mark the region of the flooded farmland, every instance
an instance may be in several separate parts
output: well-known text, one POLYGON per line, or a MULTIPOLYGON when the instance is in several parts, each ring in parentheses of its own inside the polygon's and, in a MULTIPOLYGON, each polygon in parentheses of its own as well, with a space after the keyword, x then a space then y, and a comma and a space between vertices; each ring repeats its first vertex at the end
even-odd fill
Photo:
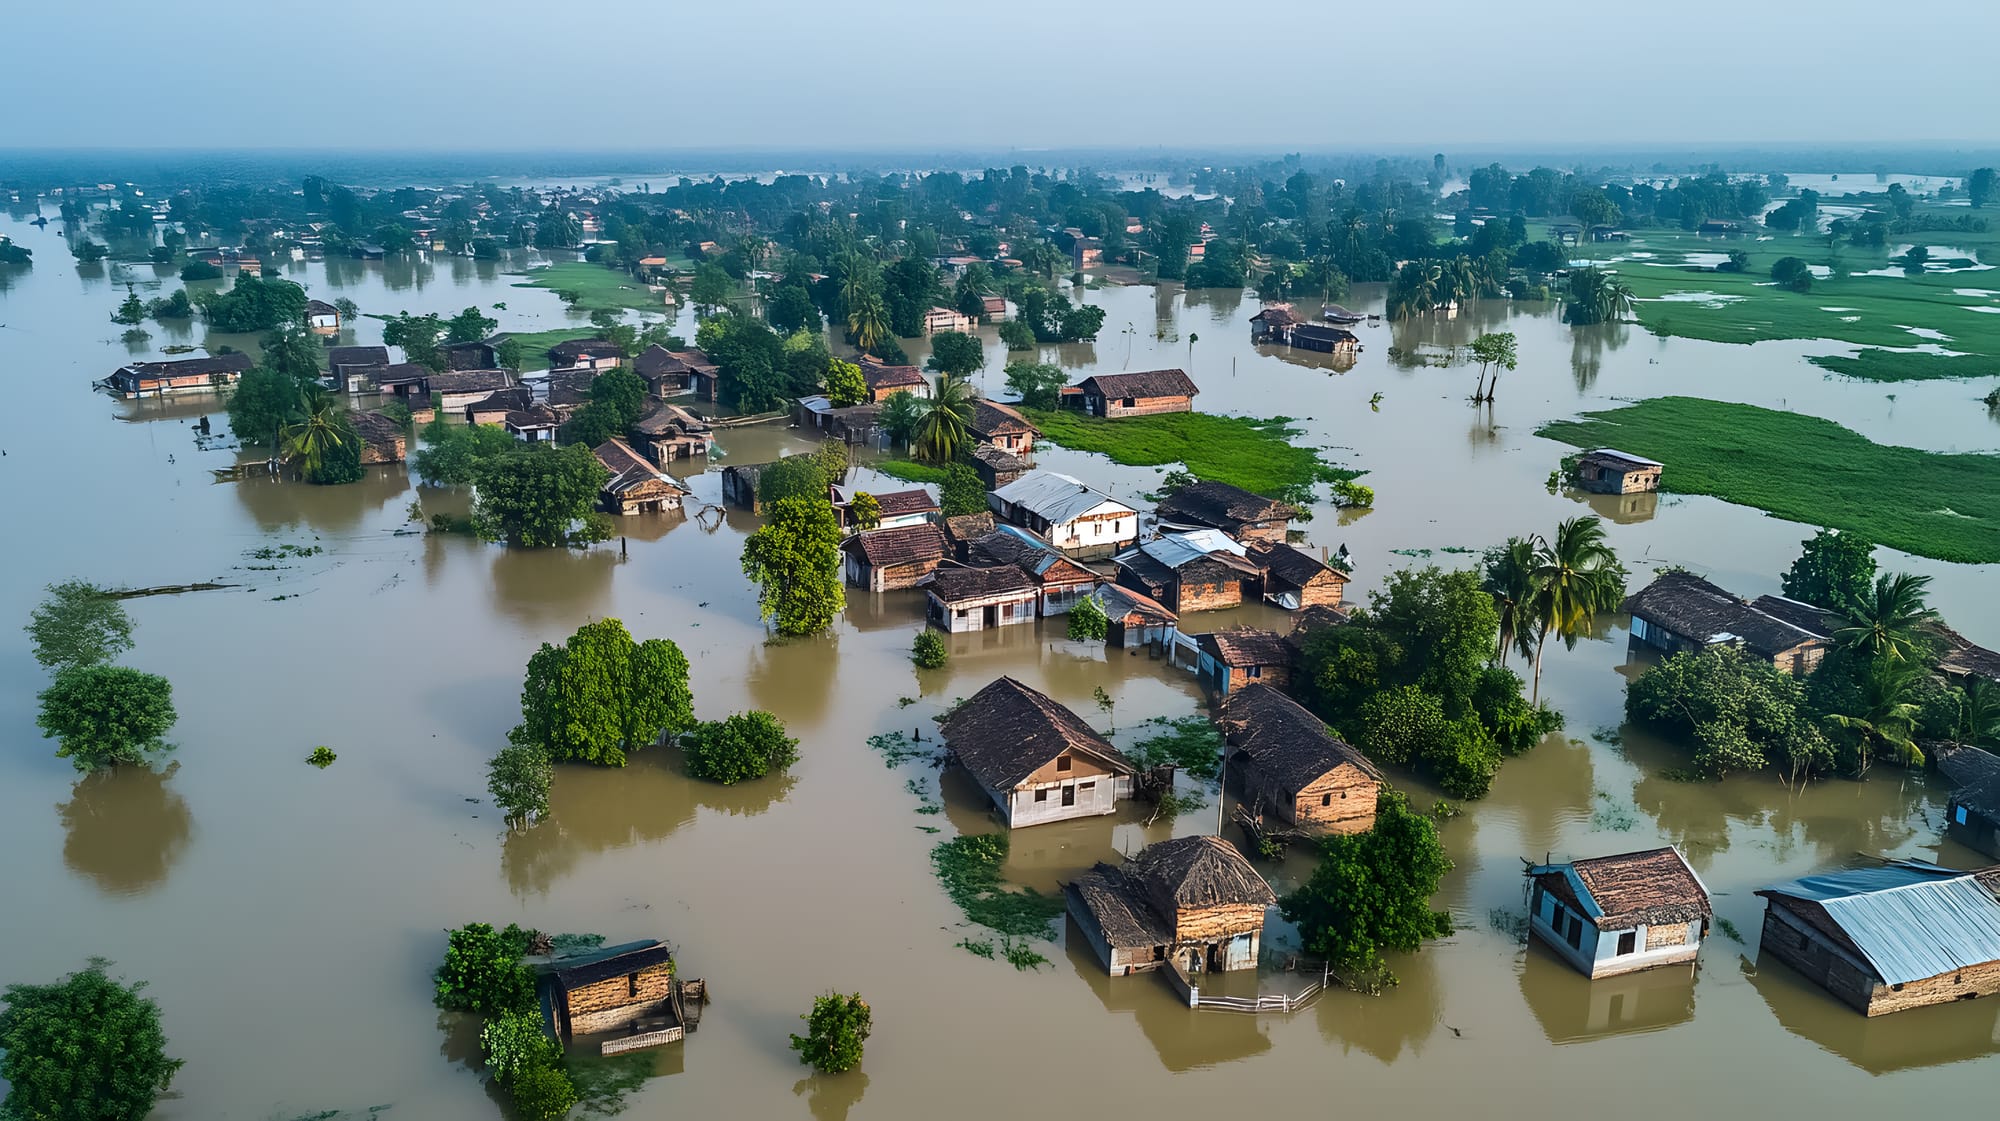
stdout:
MULTIPOLYGON (((1334 992, 1300 1013, 1255 1017, 1186 1009, 1154 977, 1105 978, 1082 940, 1046 949, 1053 966, 1023 973, 955 946, 968 931, 931 874, 929 827, 978 832, 995 827, 965 787, 945 778, 943 814, 923 817, 905 782, 926 772, 884 766, 868 737, 913 728, 1003 673, 1046 691, 1125 743, 1146 719, 1201 711, 1195 679, 1144 656, 1066 642, 1058 626, 956 635, 948 668, 919 674, 906 657, 923 612, 916 594, 855 595, 830 634, 769 644, 737 559, 751 519, 627 518, 627 550, 525 552, 417 532, 408 509, 449 510, 464 497, 417 487, 400 466, 344 488, 210 480, 236 453, 198 450, 191 425, 219 401, 116 402, 88 387, 135 354, 203 338, 159 328, 134 351, 106 318, 129 281, 156 295, 153 268, 73 264, 55 230, 0 219, 37 262, 0 280, 0 369, 14 406, 0 415, 0 483, 11 533, 0 618, 23 621, 44 584, 74 576, 117 586, 223 581, 228 590, 133 600, 135 666, 171 678, 180 715, 172 768, 77 777, 33 723, 41 675, 17 626, 1 627, 0 845, 9 854, 0 983, 49 980, 99 953, 151 987, 182 1070, 156 1118, 258 1120, 390 1104, 390 1117, 473 1121, 500 1114, 477 1073, 477 1041, 430 1002, 443 929, 474 920, 671 941, 716 999, 696 1036, 656 1055, 631 1117, 1012 1118, 1027 1098, 1044 1114, 1180 1117, 1265 1108, 1439 1117, 1526 1113, 1536 1087, 1552 1086, 1644 1116, 1879 1114, 1914 1101, 1959 1112, 1990 1101, 2000 1000, 1864 1020, 1777 963, 1757 964, 1758 887, 1866 852, 1976 864, 1972 852, 1940 843, 1943 790, 1891 772, 1791 791, 1767 776, 1691 785, 1665 777, 1683 757, 1622 723, 1623 684, 1638 671, 1622 617, 1547 663, 1543 692, 1567 716, 1567 731, 1503 767, 1490 795, 1442 827, 1455 866, 1438 901, 1462 928, 1450 940, 1392 962, 1402 984, 1379 998, 1334 992), (522 665, 535 647, 605 615, 686 650, 699 717, 768 708, 801 739, 802 760, 785 778, 726 788, 689 781, 675 751, 644 752, 625 771, 559 769, 550 821, 509 837, 485 799, 485 763, 517 719, 522 665), (1712 936, 1697 967, 1590 983, 1514 933, 1525 859, 1623 850, 1680 843, 1744 943, 1712 936), (784 1044, 811 997, 832 987, 867 997, 877 1026, 859 1074, 813 1080, 784 1044), (325 551, 272 562, 250 554, 287 542, 325 551), (340 754, 323 772, 302 763, 317 744, 340 754)), ((1358 329, 1366 350, 1349 367, 1248 342, 1254 297, 1160 287, 1092 289, 1108 316, 1096 343, 1045 349, 1073 373, 1184 366, 1204 411, 1287 417, 1377 491, 1372 512, 1315 511, 1309 542, 1354 553, 1359 594, 1405 563, 1469 564, 1482 547, 1594 509, 1637 579, 1683 564, 1746 596, 1771 591, 1810 529, 1706 498, 1550 495, 1543 482, 1567 448, 1532 435, 1541 421, 1671 392, 1823 415, 1876 441, 1958 452, 2000 447, 1983 380, 1870 385, 1833 379, 1803 360, 1838 344, 1707 345, 1618 327, 1571 331, 1549 305, 1478 304, 1456 319, 1358 329), (1521 359, 1489 407, 1468 405, 1472 368, 1414 364, 1493 328, 1517 332, 1521 359)), ((503 329, 570 326, 552 292, 517 288, 502 266, 447 260, 288 265, 314 297, 351 297, 367 312, 441 312, 504 301, 503 329)), ((1009 878, 1041 889, 1169 833, 1212 830, 1215 807, 1148 827, 1137 813, 1023 831, 1014 843, 1009 878)), ((1972 640, 2000 646, 2000 569, 1883 555, 1884 566, 1933 575, 1933 603, 1972 640)), ((1159 473, 1052 448, 1039 459, 1135 503, 1159 473)), ((781 427, 725 431, 725 461, 756 462, 807 444, 781 427)), ((1004 354, 990 335, 986 389, 999 393, 1004 354)), ((1282 891, 1309 871, 1298 856, 1273 876, 1282 891)), ((699 499, 719 497, 711 472, 690 480, 699 499)), ((1361 290, 1347 303, 1379 312, 1382 293, 1361 290)))

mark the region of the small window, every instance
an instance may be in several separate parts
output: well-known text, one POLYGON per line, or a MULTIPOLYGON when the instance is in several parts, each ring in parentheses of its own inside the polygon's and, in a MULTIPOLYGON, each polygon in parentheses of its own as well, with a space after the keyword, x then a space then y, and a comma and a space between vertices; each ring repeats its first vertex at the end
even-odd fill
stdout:
POLYGON ((1083 782, 1078 784, 1078 789, 1085 791, 1092 791, 1095 787, 1095 780, 1083 782))
POLYGON ((1891 986, 1893 992, 1902 992, 1905 987, 1903 983, 1896 983, 1891 986))
POLYGON ((1809 944, 1809 938, 1802 930, 1798 935, 1798 947, 1801 951, 1807 949, 1809 944))
POLYGON ((1322 794, 1322 806, 1330 806, 1332 799, 1331 793, 1322 794))
POLYGON ((1071 771, 1073 766, 1073 761, 1071 757, 1067 755, 1062 755, 1057 757, 1056 764, 1056 771, 1066 773, 1071 771))
POLYGON ((1617 956, 1625 956, 1634 953, 1636 949, 1636 931, 1628 931, 1620 934, 1617 947, 1617 956))
POLYGON ((1061 804, 1066 807, 1075 806, 1076 796, 1076 787, 1073 785, 1065 785, 1062 789, 1062 795, 1061 804))
POLYGON ((635 998, 638 994, 638 973, 628 974, 628 995, 635 998))
POLYGON ((1048 795, 1048 789, 1038 789, 1034 791, 1034 801, 1039 802, 1046 802, 1048 795))
POLYGON ((1247 676, 1251 678, 1260 678, 1262 666, 1249 666, 1245 671, 1247 676))
POLYGON ((1566 940, 1573 948, 1580 949, 1581 945, 1581 930, 1582 924, 1578 916, 1570 915, 1568 921, 1566 940))

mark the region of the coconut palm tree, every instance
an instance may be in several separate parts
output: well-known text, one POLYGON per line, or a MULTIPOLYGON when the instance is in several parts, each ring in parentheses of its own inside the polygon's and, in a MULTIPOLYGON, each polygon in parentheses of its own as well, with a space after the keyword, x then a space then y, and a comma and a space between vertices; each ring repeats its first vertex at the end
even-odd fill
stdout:
POLYGON ((1965 687, 1958 723, 1953 735, 1958 742, 1986 746, 2000 746, 2000 685, 1983 677, 1973 677, 1965 687))
POLYGON ((316 387, 308 396, 306 419, 284 428, 282 436, 282 454, 286 461, 293 464, 299 476, 310 477, 318 472, 329 452, 345 444, 347 437, 342 430, 340 406, 316 387))
POLYGON ((1912 700, 1913 690, 1929 671, 1915 662, 1878 659, 1860 681, 1861 695, 1860 712, 1853 714, 1832 714, 1827 717, 1832 724, 1853 734, 1860 748, 1860 767, 1865 770, 1870 760, 1877 757, 1886 758, 1914 767, 1924 765, 1924 754, 1915 742, 1919 706, 1912 700))
POLYGON ((879 293, 870 289, 864 291, 855 302, 849 303, 847 326, 857 345, 863 352, 869 352, 891 333, 885 305, 879 293))
POLYGON ((1873 660, 1899 662, 1910 660, 1924 646, 1931 630, 1941 622, 1938 613, 1924 602, 1931 577, 1904 573, 1879 575, 1871 593, 1845 605, 1843 613, 1847 624, 1835 630, 1833 638, 1840 647, 1863 654, 1873 660))
POLYGON ((1588 630, 1596 614, 1614 609, 1623 592, 1624 571, 1606 538, 1601 520, 1593 515, 1563 520, 1553 538, 1538 542, 1532 575, 1535 589, 1529 614, 1535 627, 1532 699, 1538 702, 1540 674, 1547 641, 1553 634, 1570 649, 1588 630))
POLYGON ((1482 587, 1492 596, 1499 622, 1498 639, 1493 661, 1504 666, 1511 650, 1518 650, 1524 658, 1533 657, 1535 622, 1532 614, 1537 591, 1534 575, 1538 561, 1534 539, 1514 537, 1488 555, 1482 587))
POLYGON ((952 463, 970 440, 969 426, 974 414, 974 396, 970 385, 963 380, 946 375, 940 377, 935 393, 926 401, 919 401, 923 411, 912 438, 912 455, 920 461, 932 464, 952 463))
POLYGON ((1589 325, 1618 321, 1631 316, 1634 294, 1630 286, 1604 270, 1591 266, 1570 273, 1564 320, 1573 325, 1589 325))
POLYGON ((923 400, 908 390, 896 390, 884 401, 880 422, 883 428, 895 441, 908 444, 922 420, 925 409, 923 400))

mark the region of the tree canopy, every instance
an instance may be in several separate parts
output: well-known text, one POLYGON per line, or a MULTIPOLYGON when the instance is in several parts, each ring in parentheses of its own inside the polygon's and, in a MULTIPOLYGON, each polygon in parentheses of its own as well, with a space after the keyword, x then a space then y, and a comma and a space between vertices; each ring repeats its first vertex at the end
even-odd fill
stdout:
POLYGON ((184 1062, 168 1057, 158 1004, 141 995, 145 983, 125 984, 108 976, 104 959, 92 959, 87 968, 50 985, 14 984, 0 993, 0 1075, 9 1085, 0 1116, 28 1121, 143 1121, 184 1062))
POLYGON ((609 474, 589 447, 578 444, 555 448, 539 443, 516 447, 505 454, 481 461, 475 473, 477 490, 472 515, 474 529, 483 540, 530 548, 588 544, 610 536, 609 519, 596 511, 597 500, 609 474))
POLYGON ((1415 952, 1423 942, 1450 934, 1453 928, 1449 913, 1430 909, 1430 901, 1451 866, 1431 820, 1411 810, 1403 794, 1385 791, 1379 802, 1375 826, 1368 832, 1330 837, 1323 842, 1322 858, 1307 882, 1280 900, 1281 914, 1299 927, 1305 950, 1343 971, 1387 972, 1383 956, 1386 952, 1415 952))
POLYGON ((932 335, 932 351, 925 367, 954 378, 966 378, 986 364, 983 347, 977 335, 943 330, 932 335))
POLYGON ((681 739, 688 770, 693 777, 728 785, 741 781, 763 777, 773 771, 787 768, 798 759, 798 739, 787 736, 783 723, 769 712, 754 710, 732 715, 723 720, 702 722, 681 739))
POLYGON ((841 534, 830 505, 823 499, 787 496, 770 505, 766 524, 746 539, 740 563, 746 577, 760 584, 759 604, 761 617, 774 620, 780 635, 804 635, 823 631, 846 606, 839 569, 841 534))
POLYGON ((69 758, 79 772, 123 765, 138 765, 173 749, 163 738, 177 720, 170 683, 163 677, 122 666, 90 664, 64 669, 38 696, 41 707, 37 722, 45 737, 59 740, 58 758, 69 758))
POLYGON ((54 672, 108 662, 133 646, 133 624, 120 601, 108 589, 80 580, 71 580, 47 586, 44 600, 32 610, 26 630, 31 639, 37 663, 54 672))
POLYGON ((1060 391, 1067 383, 1067 376, 1059 365, 1024 361, 1011 361, 1004 367, 1006 388, 1018 396, 1025 407, 1036 409, 1052 409, 1057 406, 1060 391))
POLYGON ((869 1005, 856 994, 829 993, 816 998, 810 1012, 800 1016, 808 1025, 807 1035, 790 1035, 790 1046, 799 1053, 800 1062, 822 1073, 842 1073, 860 1064, 866 1040, 872 1032, 872 1013, 869 1005))
POLYGON ((1843 610, 1871 594, 1877 566, 1873 556, 1873 544, 1857 534, 1822 528, 1802 544, 1802 552, 1781 579, 1785 596, 1831 610, 1843 610))
POLYGON ((303 320, 307 301, 305 290, 299 285, 283 278, 261 279, 254 275, 240 274, 231 288, 226 291, 207 293, 198 299, 211 329, 222 332, 243 333, 271 331, 281 325, 303 320))
POLYGON ((552 761, 624 766, 630 753, 654 744, 662 734, 678 734, 694 724, 687 660, 675 643, 661 638, 636 642, 619 619, 603 619, 580 627, 565 643, 554 646, 544 643, 528 662, 522 692, 522 723, 509 733, 511 743, 539 747, 552 761))

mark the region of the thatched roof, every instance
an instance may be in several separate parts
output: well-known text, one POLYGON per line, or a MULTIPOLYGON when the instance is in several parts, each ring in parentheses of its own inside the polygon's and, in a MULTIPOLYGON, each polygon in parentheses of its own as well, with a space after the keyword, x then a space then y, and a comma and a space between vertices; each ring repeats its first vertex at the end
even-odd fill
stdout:
POLYGON ((1234 756, 1241 755, 1287 790, 1302 790, 1344 764, 1380 780, 1382 772, 1358 750, 1333 734, 1323 721, 1273 686, 1255 682, 1226 696, 1216 722, 1234 756))
POLYGON ((1314 579, 1328 573, 1344 585, 1348 580, 1348 576, 1316 557, 1289 544, 1276 543, 1254 545, 1249 548, 1249 557, 1268 574, 1291 586, 1303 588, 1314 579))
POLYGON ((1162 500, 1157 507, 1157 512, 1164 521, 1189 522, 1233 532, 1250 523, 1290 520, 1298 515, 1297 509, 1277 500, 1264 497, 1226 483, 1214 482, 1197 482, 1184 487, 1162 500))
POLYGON ((924 523, 915 525, 864 532, 851 537, 843 542, 843 549, 859 555, 871 567, 883 567, 940 560, 946 555, 946 544, 942 534, 934 524, 924 523))
POLYGON ((1566 864, 1534 866, 1527 872, 1577 908, 1600 929, 1609 930, 1710 918, 1713 912, 1706 889, 1675 848, 1667 847, 1585 859, 1566 864), (1588 897, 1588 906, 1573 891, 1579 881, 1588 897))
POLYGON ((1263 878, 1232 844, 1217 836, 1197 835, 1157 842, 1141 850, 1127 865, 1128 873, 1147 882, 1162 900, 1171 900, 1177 907, 1188 908, 1276 904, 1275 894, 1263 878))
POLYGON ((1691 572, 1668 571, 1642 590, 1627 598, 1621 610, 1703 646, 1737 638, 1749 651, 1769 658, 1822 637, 1759 609, 1691 572))
POLYGON ((1273 631, 1247 627, 1235 627, 1227 630, 1192 636, 1201 647, 1225 665, 1233 667, 1290 665, 1293 656, 1282 636, 1273 631))
MULTIPOLYGON (((1087 757, 1115 774, 1135 774, 1133 765, 1071 710, 1011 677, 1003 677, 986 686, 943 719, 940 730, 950 752, 984 786, 992 790, 1013 789, 1039 769, 1066 752, 1087 757)), ((1019 576, 1018 569, 1005 569, 1019 576)))
POLYGON ((1958 746, 1938 749, 1934 754, 1939 769, 1952 784, 1956 802, 2000 822, 2000 757, 1977 747, 1958 746))
POLYGON ((931 592, 948 605, 956 602, 1012 595, 1024 600, 1031 599, 1038 594, 1038 586, 1024 571, 1012 565, 995 566, 949 567, 937 569, 931 585, 931 592))
POLYGON ((1182 369, 1173 368, 1156 370, 1094 375, 1079 382, 1076 388, 1087 391, 1094 389, 1097 395, 1107 398, 1129 398, 1140 399, 1170 397, 1191 397, 1199 393, 1198 388, 1182 369))
POLYGON ((1065 886, 1072 903, 1083 908, 1101 931, 1109 945, 1118 949, 1148 948, 1172 944, 1172 927, 1149 904, 1142 889, 1131 881, 1122 869, 1100 862, 1065 886))
POLYGON ((650 947, 556 971, 553 978, 558 989, 568 992, 595 983, 627 975, 672 962, 672 949, 663 942, 650 947))

